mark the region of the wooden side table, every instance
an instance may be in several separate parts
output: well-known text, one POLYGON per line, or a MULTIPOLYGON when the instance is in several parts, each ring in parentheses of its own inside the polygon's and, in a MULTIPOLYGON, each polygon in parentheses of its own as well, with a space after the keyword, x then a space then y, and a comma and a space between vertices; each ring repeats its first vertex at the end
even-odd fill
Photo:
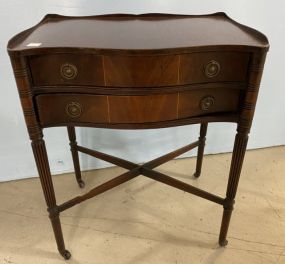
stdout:
POLYGON ((221 205, 224 209, 219 240, 219 244, 224 247, 227 243, 226 238, 255 107, 264 64, 269 45, 266 37, 258 31, 237 23, 223 13, 196 16, 160 14, 127 15, 121 14, 85 17, 70 17, 55 15, 46 15, 39 24, 13 37, 8 44, 8 49, 37 166, 59 252, 64 258, 69 259, 71 255, 65 248, 59 216, 61 212, 71 207, 136 177, 142 175, 221 205), (74 126, 133 129, 159 128, 192 124, 201 124, 199 140, 184 147, 141 165, 77 145, 74 126), (237 132, 235 140, 226 194, 225 199, 157 172, 154 168, 198 146, 198 153, 195 177, 200 177, 207 125, 211 122, 233 122, 237 124, 237 132), (78 151, 112 163, 129 170, 128 171, 80 196, 58 205, 56 201, 43 134, 43 127, 67 126, 76 178, 80 188, 84 187, 79 164, 78 151))

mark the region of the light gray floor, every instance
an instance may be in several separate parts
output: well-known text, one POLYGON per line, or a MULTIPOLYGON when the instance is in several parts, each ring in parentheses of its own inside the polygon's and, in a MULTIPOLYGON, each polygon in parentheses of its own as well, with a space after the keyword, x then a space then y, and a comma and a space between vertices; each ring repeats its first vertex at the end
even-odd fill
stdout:
MULTIPOLYGON (((229 243, 226 249, 218 247, 217 243, 222 211, 222 207, 202 199, 164 185, 141 176, 127 183, 64 212, 61 217, 66 245, 72 254, 72 259, 66 263, 98 264, 109 263, 120 264, 153 263, 157 264, 228 263, 275 263, 285 263, 285 146, 260 150, 248 151, 242 174, 236 203, 229 231, 229 243)), ((57 263, 65 263, 57 251, 51 227, 47 215, 46 208, 38 178, 0 184, 0 263, 28 264, 57 263)), ((175 160, 160 167, 159 170, 202 189, 224 196, 226 185, 230 158, 229 154, 206 156, 200 180, 195 180, 190 176, 194 172, 195 158, 175 160)), ((59 203, 86 191, 125 170, 115 167, 83 173, 86 184, 85 190, 80 190, 76 185, 73 173, 53 177, 59 203)))

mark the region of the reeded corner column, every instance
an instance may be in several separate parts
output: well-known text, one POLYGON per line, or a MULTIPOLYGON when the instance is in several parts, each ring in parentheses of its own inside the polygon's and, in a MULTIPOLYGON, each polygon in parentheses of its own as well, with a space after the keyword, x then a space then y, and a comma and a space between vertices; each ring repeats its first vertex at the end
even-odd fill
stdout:
POLYGON ((224 201, 224 209, 220 232, 219 239, 219 245, 224 246, 228 244, 226 239, 227 235, 236 195, 238 185, 242 167, 247 145, 248 140, 248 136, 250 132, 252 122, 256 103, 265 60, 266 56, 266 52, 262 53, 252 53, 249 66, 248 73, 248 84, 245 93, 240 114, 234 146, 231 163, 231 165, 226 193, 226 197, 224 201))
POLYGON ((31 142, 33 152, 39 175, 40 180, 48 210, 58 249, 59 253, 66 259, 69 259, 71 256, 70 252, 65 249, 65 246, 59 217, 59 213, 57 209, 56 200, 50 170, 46 148, 41 127, 37 120, 33 104, 33 95, 30 84, 30 74, 24 57, 15 57, 11 57, 15 77, 20 98, 25 120, 31 142))

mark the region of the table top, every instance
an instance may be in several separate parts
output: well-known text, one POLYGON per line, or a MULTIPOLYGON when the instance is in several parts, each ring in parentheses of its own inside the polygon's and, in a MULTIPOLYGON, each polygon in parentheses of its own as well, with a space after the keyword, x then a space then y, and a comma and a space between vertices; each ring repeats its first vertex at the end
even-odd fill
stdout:
POLYGON ((37 25, 18 34, 9 41, 8 48, 29 132, 32 137, 39 132, 39 128, 54 126, 84 126, 131 129, 148 128, 158 128, 188 124, 214 122, 242 122, 244 131, 249 130, 254 111, 257 95, 266 53, 269 47, 267 39, 262 33, 234 21, 222 12, 209 15, 195 15, 147 14, 137 15, 119 14, 83 17, 70 17, 55 15, 48 15, 37 25))
POLYGON ((261 33, 256 30, 240 24, 231 19, 224 13, 217 13, 208 15, 184 15, 162 14, 144 14, 138 15, 120 14, 80 17, 72 17, 50 14, 45 16, 41 22, 35 26, 18 34, 9 41, 8 46, 8 52, 35 52, 47 49, 59 49, 63 48, 80 49, 87 49, 99 52, 146 52, 157 51, 169 53, 183 52, 186 50, 198 48, 220 48, 224 47, 232 49, 268 49, 269 46, 267 38, 261 33))

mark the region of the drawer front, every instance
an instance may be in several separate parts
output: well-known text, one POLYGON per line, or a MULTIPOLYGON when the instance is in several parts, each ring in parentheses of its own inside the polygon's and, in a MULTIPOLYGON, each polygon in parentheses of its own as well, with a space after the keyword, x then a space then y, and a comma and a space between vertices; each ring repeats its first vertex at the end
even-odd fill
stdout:
POLYGON ((31 56, 29 60, 32 77, 34 85, 39 86, 51 86, 74 85, 93 85, 104 86, 104 75, 102 57, 100 56, 89 54, 51 54, 47 55, 31 56))
POLYGON ((110 123, 140 123, 155 122, 171 120, 177 119, 177 110, 178 94, 176 93, 174 94, 158 95, 136 96, 109 96, 110 112, 110 123))
POLYGON ((140 56, 104 56, 104 66, 107 86, 120 87, 146 87, 169 86, 214 82, 244 82, 246 81, 249 58, 249 53, 227 52, 206 52, 202 53, 196 53, 167 56, 150 56, 146 57, 140 56))
POLYGON ((106 80, 106 85, 116 87, 147 87, 170 86, 177 85, 179 80, 178 76, 179 62, 179 55, 166 55, 164 56, 104 56, 104 65, 106 80))
POLYGON ((168 94, 129 96, 116 96, 81 94, 52 94, 40 95, 36 97, 36 101, 39 119, 42 126, 50 126, 59 124, 74 123, 101 123, 124 124, 147 123, 167 121, 192 117, 202 116, 215 113, 232 112, 237 112, 240 94, 240 90, 230 89, 199 89, 186 92, 168 94))
POLYGON ((58 124, 75 123, 142 123, 163 121, 172 120, 177 118, 177 105, 178 93, 174 94, 141 96, 111 96, 101 95, 79 94, 54 94, 40 95, 36 97, 36 104, 37 106, 39 119, 42 126, 50 126, 58 124))
POLYGON ((234 113, 238 112, 239 103, 240 99, 240 90, 236 89, 229 89, 221 88, 223 89, 216 88, 218 89, 209 89, 195 90, 187 92, 179 93, 178 104, 178 118, 184 118, 198 116, 202 116, 210 114, 230 112, 234 113))
POLYGON ((186 118, 206 115, 215 113, 230 112, 237 112, 239 103, 240 94, 240 90, 212 89, 199 89, 187 92, 162 95, 134 96, 109 96, 109 103, 110 123, 139 123, 156 122, 186 118))
POLYGON ((196 53, 176 55, 144 56, 101 56, 90 54, 51 54, 47 55, 31 56, 29 60, 32 78, 35 86, 62 86, 66 85, 83 86, 134 87, 154 87, 184 85, 198 83, 221 82, 245 82, 247 77, 247 70, 249 58, 249 53, 225 52, 206 52, 202 53, 196 53))
POLYGON ((182 55, 180 59, 179 82, 181 84, 199 83, 216 82, 228 82, 226 81, 235 82, 245 82, 247 77, 247 72, 249 60, 249 53, 227 52, 206 52, 204 53, 194 53, 182 55))
POLYGON ((108 115, 108 104, 106 96, 94 95, 68 94, 48 94, 46 95, 40 95, 36 97, 36 101, 38 112, 39 119, 42 126, 50 126, 58 124, 62 124, 76 122, 89 123, 87 122, 98 123, 108 123, 109 120, 108 115))

